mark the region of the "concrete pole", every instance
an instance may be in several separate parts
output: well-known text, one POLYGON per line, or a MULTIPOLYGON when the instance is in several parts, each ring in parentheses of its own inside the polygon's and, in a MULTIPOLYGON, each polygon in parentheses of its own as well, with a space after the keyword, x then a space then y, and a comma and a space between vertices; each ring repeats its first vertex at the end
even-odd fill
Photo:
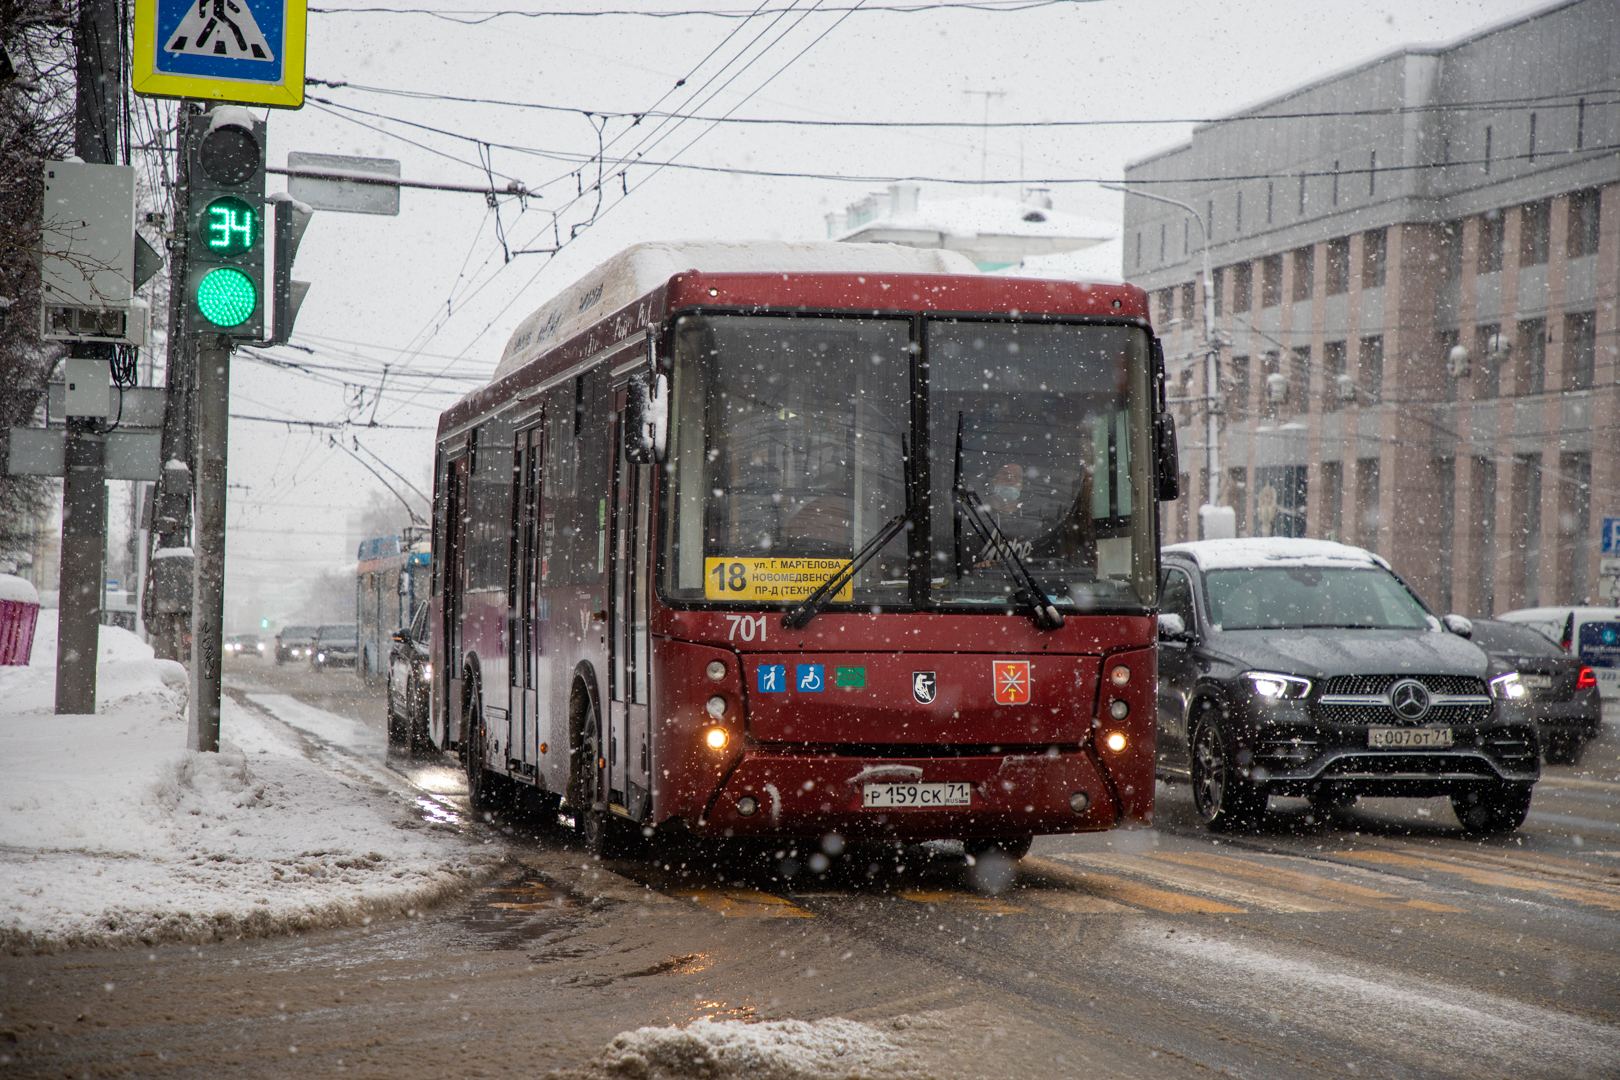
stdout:
POLYGON ((196 437, 194 446, 197 466, 193 520, 194 535, 193 648, 192 706, 194 749, 207 752, 218 752, 222 685, 223 595, 226 513, 229 369, 233 343, 222 335, 204 334, 199 337, 196 352, 196 437))
MULTIPOLYGON (((89 417, 68 417, 65 442, 58 643, 55 710, 56 714, 90 714, 95 713, 100 612, 104 580, 107 504, 104 461, 105 439, 97 422, 89 417)), ((121 38, 116 0, 84 0, 75 30, 76 64, 75 153, 88 164, 115 164, 119 140, 118 116, 121 103, 121 38)), ((112 362, 112 346, 84 343, 71 346, 72 357, 112 362)))

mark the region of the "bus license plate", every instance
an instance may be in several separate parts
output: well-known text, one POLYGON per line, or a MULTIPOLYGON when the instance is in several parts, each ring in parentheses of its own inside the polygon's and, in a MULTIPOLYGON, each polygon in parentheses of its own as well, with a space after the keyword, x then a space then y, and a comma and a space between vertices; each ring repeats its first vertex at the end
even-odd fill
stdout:
POLYGON ((1369 728, 1368 733, 1368 746, 1375 748, 1447 748, 1453 746, 1453 732, 1448 728, 1369 728))
POLYGON ((874 809, 903 808, 962 807, 971 806, 971 784, 964 782, 942 783, 910 783, 866 784, 863 789, 863 808, 874 809))

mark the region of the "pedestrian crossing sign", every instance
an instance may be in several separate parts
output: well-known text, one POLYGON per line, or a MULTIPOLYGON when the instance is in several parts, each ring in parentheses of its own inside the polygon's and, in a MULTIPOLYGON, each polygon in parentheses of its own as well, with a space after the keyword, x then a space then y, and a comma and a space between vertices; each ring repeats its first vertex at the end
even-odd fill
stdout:
POLYGON ((303 103, 307 0, 135 0, 131 88, 142 95, 299 109, 303 103))

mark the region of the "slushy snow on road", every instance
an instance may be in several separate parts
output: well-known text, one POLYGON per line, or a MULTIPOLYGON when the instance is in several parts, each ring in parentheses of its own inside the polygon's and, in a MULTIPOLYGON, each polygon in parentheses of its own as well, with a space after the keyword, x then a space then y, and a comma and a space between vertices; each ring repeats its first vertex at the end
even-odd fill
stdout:
POLYGON ((500 857, 454 828, 424 821, 419 810, 375 780, 313 760, 301 735, 267 714, 225 698, 220 753, 204 754, 186 749, 186 671, 177 663, 158 659, 135 635, 115 627, 101 627, 97 715, 54 716, 56 611, 41 611, 29 667, 0 667, 0 948, 12 953, 78 947, 210 941, 364 922, 378 916, 407 913, 460 891, 493 871, 500 857))

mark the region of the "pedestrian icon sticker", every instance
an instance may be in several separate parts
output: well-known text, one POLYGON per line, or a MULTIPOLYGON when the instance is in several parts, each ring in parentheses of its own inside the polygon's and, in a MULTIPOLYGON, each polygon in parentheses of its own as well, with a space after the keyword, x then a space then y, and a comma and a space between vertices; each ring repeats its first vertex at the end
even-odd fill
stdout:
POLYGON ((802 692, 819 692, 824 689, 823 672, 823 665, 817 664, 802 664, 797 666, 797 689, 802 692))
POLYGON ((758 691, 762 693, 781 693, 786 691, 786 665, 761 665, 757 670, 757 683, 758 691))
POLYGON ((275 57, 245 0, 194 0, 185 16, 165 47, 166 52, 176 55, 191 54, 224 57, 230 59, 274 62, 275 57))

